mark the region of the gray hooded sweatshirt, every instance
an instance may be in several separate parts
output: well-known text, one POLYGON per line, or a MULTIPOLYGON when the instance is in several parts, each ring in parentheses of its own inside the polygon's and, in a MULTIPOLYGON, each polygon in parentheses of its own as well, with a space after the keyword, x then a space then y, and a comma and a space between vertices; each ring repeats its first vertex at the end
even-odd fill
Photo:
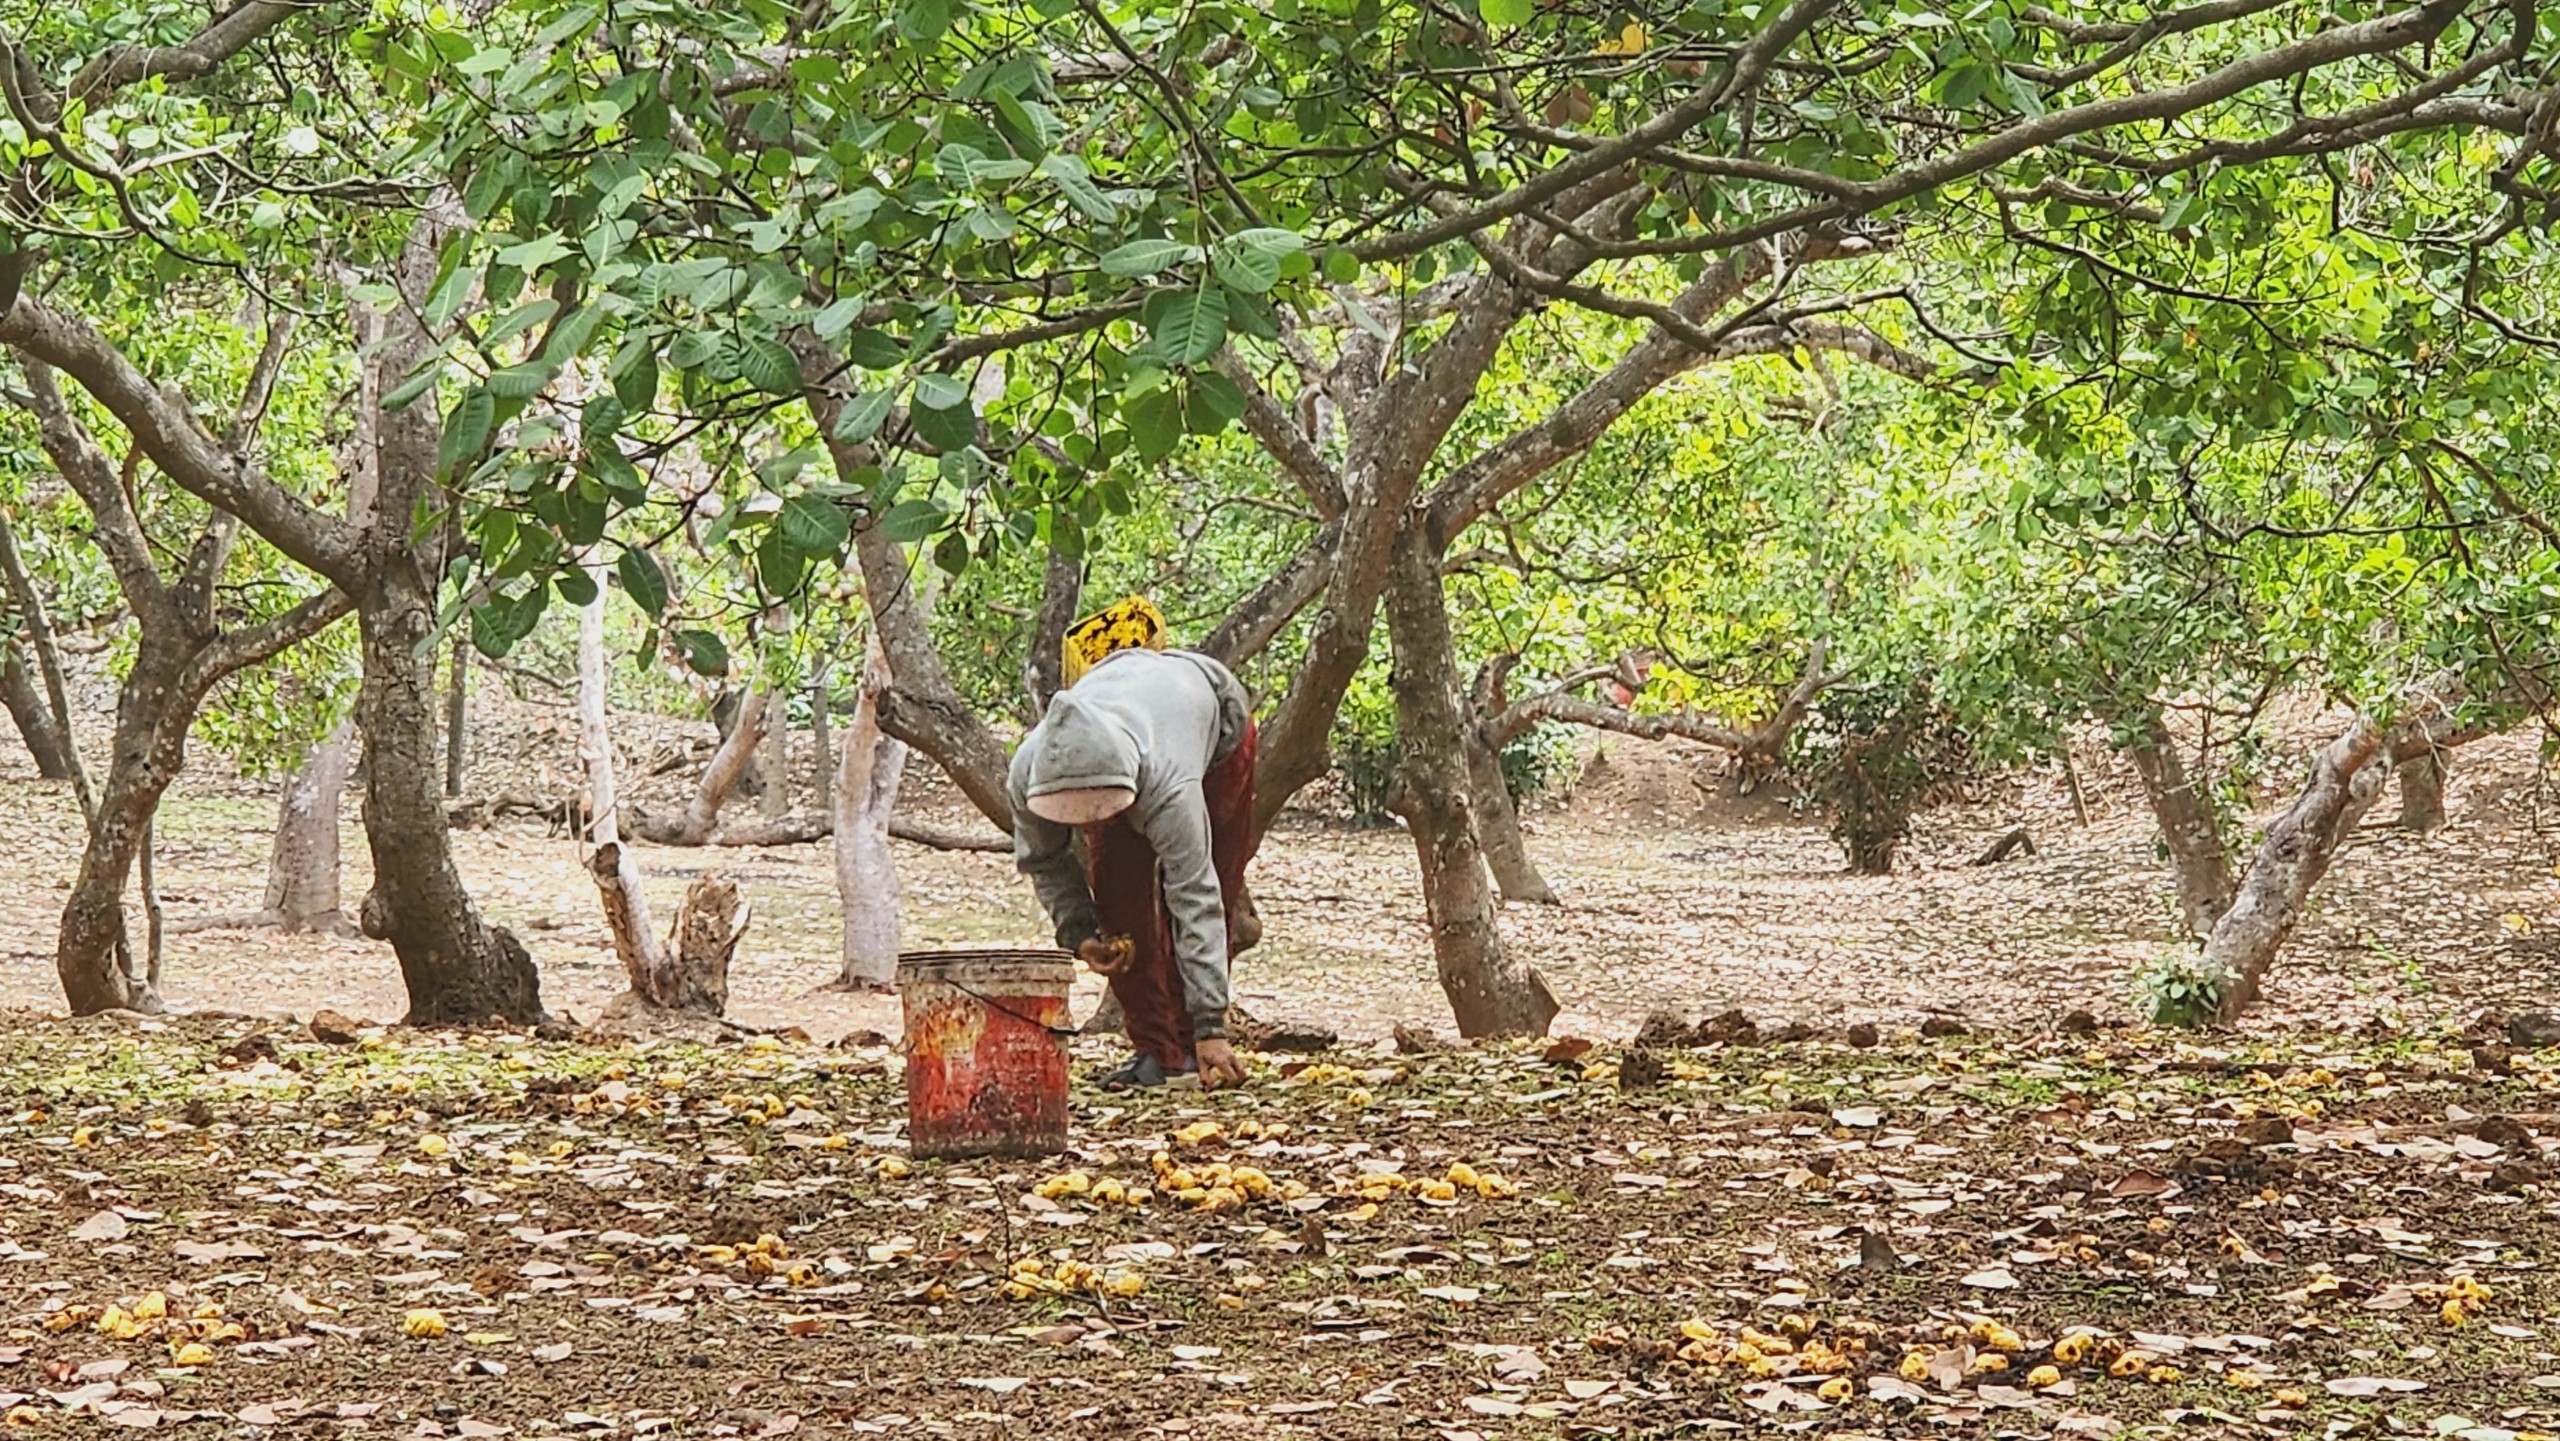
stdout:
POLYGON ((1229 999, 1226 925, 1221 886, 1215 871, 1203 781, 1207 771, 1239 745, 1249 720, 1249 701, 1239 681, 1218 661, 1195 652, 1129 650, 1107 657, 1052 700, 1044 718, 1024 737, 1011 762, 1008 779, 1017 866, 1032 881, 1061 946, 1070 949, 1098 935, 1097 915, 1085 868, 1070 849, 1075 829, 1038 818, 1027 806, 1032 796, 1079 788, 1126 787, 1136 801, 1120 816, 1151 844, 1159 860, 1175 959, 1196 1039, 1222 1038, 1229 999))

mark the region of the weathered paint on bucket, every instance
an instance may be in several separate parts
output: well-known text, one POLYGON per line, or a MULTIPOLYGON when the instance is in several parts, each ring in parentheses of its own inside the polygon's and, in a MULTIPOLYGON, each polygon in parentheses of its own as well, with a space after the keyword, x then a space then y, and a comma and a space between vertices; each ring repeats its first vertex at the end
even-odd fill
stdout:
POLYGON ((903 1012, 910 1150, 919 1157, 1042 1156, 1063 1152, 1067 1145, 1068 997, 1074 974, 1074 958, 1064 951, 972 950, 906 953, 899 958, 898 979, 903 1012))

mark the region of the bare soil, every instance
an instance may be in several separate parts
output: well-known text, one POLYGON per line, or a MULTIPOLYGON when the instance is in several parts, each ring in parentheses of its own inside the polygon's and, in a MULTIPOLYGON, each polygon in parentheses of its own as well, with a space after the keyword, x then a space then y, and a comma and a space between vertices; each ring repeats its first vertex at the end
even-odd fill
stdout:
POLYGON ((2560 1426, 2552 1191, 2558 1052, 2480 1066, 2456 1037, 2310 1034, 2211 1055, 2159 1036, 1721 1047, 1656 1054, 1666 1078, 1622 1089, 1615 1053, 1511 1047, 1260 1071, 1250 1092, 1111 1097, 1078 1080, 1071 1156, 1036 1162, 908 1162, 892 1055, 798 1044, 633 1050, 391 1031, 345 1047, 202 1016, 173 1022, 18 1020, 0 1032, 0 1409, 12 1434, 694 1437, 1659 1437, 1724 1432, 1842 1437, 2540 1435, 2560 1426))
MULTIPOLYGON (((2177 942, 2165 867, 2130 777, 2099 750, 2079 755, 2091 824, 2080 826, 2058 773, 2003 780, 1979 800, 1927 813, 1897 875, 1846 876, 1817 816, 1796 816, 1780 792, 1738 798, 1705 753, 1612 740, 1592 752, 1580 785, 1531 809, 1532 848, 1564 904, 1508 910, 1505 933, 1544 968, 1567 1004, 1560 1031, 1623 1037, 1656 1009, 1711 1013, 1738 1006, 1767 1022, 1910 1024, 1937 1012, 1997 1025, 2044 1025, 2076 1008, 2127 1020, 2132 968, 2177 942), (1988 839, 2016 824, 2034 834, 2038 854, 1994 867, 1968 866, 1988 839)), ((2518 735, 2464 748, 2454 764, 2450 827, 2428 839, 2393 831, 2385 804, 2345 853, 2283 961, 2257 1024, 2277 1028, 2551 1005, 2557 823, 2532 738, 2518 735)), ((1253 871, 1266 940, 1239 963, 1238 994, 1255 1010, 1319 1019, 1356 1039, 1383 1036, 1397 1023, 1445 1024, 1404 833, 1296 813, 1270 837, 1253 871)), ((819 1038, 894 1028, 895 1002, 826 990, 837 968, 839 913, 827 843, 767 850, 637 848, 656 915, 670 917, 686 884, 709 867, 735 873, 755 914, 733 975, 734 1015, 754 1026, 800 1026, 819 1038)), ((576 840, 530 820, 455 834, 464 873, 485 911, 529 943, 553 1009, 592 1018, 621 982, 576 840)), ((220 929, 170 939, 169 994, 180 1008, 395 1019, 404 1006, 388 950, 367 942, 220 929)), ((162 893, 171 919, 251 912, 261 899, 273 784, 225 775, 202 748, 160 820, 162 893)), ((58 906, 77 864, 78 815, 65 788, 36 782, 15 753, 0 758, 0 799, 19 820, 0 841, 0 871, 14 883, 0 912, 0 1006, 59 1008, 50 957, 58 906)), ((1046 938, 1034 901, 1003 857, 900 846, 907 944, 1038 944, 1046 938)), ((481 702, 469 793, 564 798, 575 789, 574 725, 564 709, 493 698, 481 702)), ((709 725, 639 717, 616 723, 638 801, 675 804, 710 748, 709 725)), ((947 824, 985 828, 937 777, 912 770, 911 807, 947 824)), ((347 904, 363 895, 370 866, 350 795, 345 823, 347 904)), ((814 794, 803 736, 796 797, 814 794)), ((2323 731, 2316 714, 2297 725, 2306 746, 2323 731)))

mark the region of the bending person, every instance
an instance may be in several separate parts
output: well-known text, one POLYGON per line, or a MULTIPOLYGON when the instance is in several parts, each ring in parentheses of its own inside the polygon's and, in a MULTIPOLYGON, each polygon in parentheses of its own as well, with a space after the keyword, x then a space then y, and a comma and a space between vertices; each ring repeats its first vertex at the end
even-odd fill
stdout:
POLYGON ((1209 656, 1164 648, 1162 621, 1145 601, 1132 599, 1078 624, 1068 635, 1064 687, 1013 757, 1008 779, 1018 868, 1032 880, 1059 942, 1108 979, 1137 1055, 1103 1081, 1108 1088, 1152 1087, 1195 1070, 1205 1086, 1241 1083, 1245 1072, 1225 1037, 1231 943, 1240 920, 1243 872, 1254 851, 1253 794, 1256 735, 1245 691, 1229 670, 1209 656), (1086 839, 1087 859, 1080 863, 1072 849, 1078 830, 1086 839))

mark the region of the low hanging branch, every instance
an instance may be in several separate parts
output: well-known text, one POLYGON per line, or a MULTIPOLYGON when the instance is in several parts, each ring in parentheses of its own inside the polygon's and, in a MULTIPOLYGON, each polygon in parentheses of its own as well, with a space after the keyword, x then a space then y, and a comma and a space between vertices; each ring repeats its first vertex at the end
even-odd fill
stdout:
POLYGON ((1769 719, 1747 731, 1686 711, 1640 714, 1625 707, 1586 699, 1574 693, 1581 687, 1619 673, 1619 664, 1592 667, 1568 675, 1555 687, 1512 704, 1488 722, 1489 736, 1497 746, 1509 743, 1537 725, 1550 722, 1577 724, 1647 739, 1680 738, 1724 749, 1745 757, 1774 760, 1821 693, 1845 678, 1845 672, 1826 669, 1827 644, 1817 640, 1810 649, 1802 675, 1769 719))

